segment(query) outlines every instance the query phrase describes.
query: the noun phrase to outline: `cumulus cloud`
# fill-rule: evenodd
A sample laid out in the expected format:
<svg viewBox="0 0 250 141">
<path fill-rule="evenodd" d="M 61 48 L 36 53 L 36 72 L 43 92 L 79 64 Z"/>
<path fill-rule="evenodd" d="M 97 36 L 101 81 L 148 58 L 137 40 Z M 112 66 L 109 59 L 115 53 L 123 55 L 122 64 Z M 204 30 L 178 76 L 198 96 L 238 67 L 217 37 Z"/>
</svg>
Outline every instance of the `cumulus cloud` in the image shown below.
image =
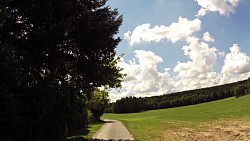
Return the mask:
<svg viewBox="0 0 250 141">
<path fill-rule="evenodd" d="M 197 18 L 193 20 L 189 20 L 185 18 L 179 17 L 178 21 L 168 26 L 162 25 L 153 27 L 148 23 L 137 26 L 133 31 L 129 31 L 124 34 L 124 38 L 128 41 L 131 46 L 142 43 L 154 42 L 158 42 L 166 39 L 174 43 L 180 40 L 186 40 L 186 45 L 182 47 L 185 56 L 187 57 L 188 61 L 184 62 L 178 62 L 173 70 L 173 74 L 170 75 L 170 68 L 165 68 L 163 72 L 158 70 L 158 64 L 163 62 L 162 58 L 151 51 L 138 50 L 134 51 L 135 55 L 132 59 L 127 62 L 123 60 L 117 64 L 118 66 L 124 68 L 123 73 L 127 74 L 122 83 L 122 88 L 118 93 L 113 90 L 110 93 L 110 98 L 113 100 L 119 99 L 123 97 L 130 96 L 143 97 L 159 95 L 180 91 L 200 88 L 224 84 L 246 79 L 250 77 L 250 57 L 246 54 L 240 51 L 240 47 L 236 44 L 230 47 L 230 53 L 226 54 L 224 51 L 220 51 L 214 47 L 210 47 L 209 43 L 216 41 L 213 36 L 208 32 L 205 32 L 201 38 L 193 37 L 194 32 L 200 31 L 202 22 Z M 209 12 L 218 12 L 222 15 L 228 15 L 235 12 L 235 8 L 237 7 L 239 0 L 195 0 L 201 7 L 197 15 L 198 17 L 203 16 Z M 221 72 L 216 72 L 214 69 L 218 56 L 224 58 L 224 65 L 222 68 Z"/>
<path fill-rule="evenodd" d="M 209 32 L 205 32 L 203 35 L 203 38 L 202 39 L 207 42 L 214 42 L 215 41 L 213 37 L 211 36 Z"/>
<path fill-rule="evenodd" d="M 162 58 L 151 51 L 138 50 L 134 51 L 135 55 L 133 59 L 126 62 L 122 59 L 118 64 L 118 66 L 124 68 L 123 73 L 126 73 L 127 75 L 122 83 L 122 88 L 119 92 L 112 90 L 110 93 L 110 97 L 113 101 L 120 98 L 130 96 L 143 97 L 159 95 L 181 91 L 206 87 L 239 81 L 240 80 L 244 80 L 250 77 L 250 58 L 244 53 L 240 51 L 240 47 L 235 43 L 230 49 L 231 52 L 226 55 L 224 60 L 225 64 L 223 67 L 221 72 L 215 72 L 214 67 L 217 61 L 217 57 L 225 54 L 214 47 L 211 47 L 206 43 L 199 39 L 195 37 L 188 37 L 186 40 L 187 44 L 182 49 L 185 56 L 190 60 L 186 62 L 178 62 L 172 71 L 176 74 L 170 75 L 170 68 L 165 68 L 163 72 L 159 71 L 158 64 L 163 62 Z"/>
<path fill-rule="evenodd" d="M 157 67 L 157 65 L 163 61 L 163 59 L 152 52 L 150 51 L 136 50 L 135 52 L 134 50 L 135 56 L 135 57 L 127 63 L 123 61 L 122 61 L 118 64 L 120 68 L 121 67 L 124 68 L 123 73 L 126 73 L 127 75 L 122 83 L 122 88 L 120 94 L 110 94 L 111 98 L 116 99 L 127 96 L 135 96 L 139 97 L 141 96 L 143 97 L 148 96 L 161 95 L 166 93 L 170 93 L 174 91 L 174 82 L 169 73 L 169 69 L 165 68 L 164 72 L 160 72 Z"/>
<path fill-rule="evenodd" d="M 223 52 L 218 52 L 218 54 L 220 57 L 224 57 L 225 56 L 225 52 L 221 51 Z"/>
<path fill-rule="evenodd" d="M 138 44 L 144 42 L 158 42 L 164 39 L 167 39 L 174 43 L 182 39 L 184 39 L 191 35 L 193 33 L 200 30 L 201 26 L 201 22 L 199 19 L 195 19 L 191 21 L 185 18 L 179 17 L 177 23 L 173 23 L 169 26 L 160 25 L 160 26 L 151 27 L 151 25 L 149 24 L 143 24 L 136 27 L 132 32 L 130 31 L 129 31 L 124 34 L 124 38 L 129 41 L 130 45 Z"/>
<path fill-rule="evenodd" d="M 203 62 L 210 66 L 214 65 L 216 63 L 217 53 L 218 50 L 214 47 L 212 47 L 210 48 L 208 44 L 203 42 L 199 42 L 199 39 L 194 37 L 189 37 L 187 40 L 188 46 L 183 46 L 183 48 L 182 48 L 186 56 L 192 60 L 194 62 Z"/>
<path fill-rule="evenodd" d="M 199 88 L 206 87 L 228 83 L 244 80 L 250 77 L 250 57 L 246 54 L 240 51 L 240 47 L 236 44 L 229 48 L 231 52 L 225 55 L 225 53 L 220 51 L 214 47 L 209 47 L 208 44 L 201 41 L 197 38 L 193 37 L 189 37 L 187 40 L 188 45 L 183 47 L 182 49 L 184 53 L 190 60 L 186 62 L 178 62 L 174 69 L 174 72 L 177 73 L 176 79 L 174 79 L 175 87 L 176 90 L 180 91 Z M 224 65 L 221 72 L 215 72 L 214 67 L 217 61 L 217 56 L 225 56 Z"/>
<path fill-rule="evenodd" d="M 202 16 L 206 15 L 209 11 L 214 12 L 218 12 L 222 15 L 227 15 L 231 13 L 234 13 L 235 12 L 235 8 L 237 7 L 239 0 L 195 0 L 198 4 L 199 6 L 200 4 L 201 8 L 198 12 L 197 16 Z"/>
<path fill-rule="evenodd" d="M 209 45 L 203 42 L 199 42 L 199 39 L 194 37 L 189 37 L 187 40 L 188 45 L 187 46 L 183 46 L 182 50 L 183 50 L 185 55 L 191 60 L 183 63 L 179 62 L 175 67 L 173 71 L 177 73 L 178 82 L 176 82 L 176 87 L 180 90 L 194 89 L 204 87 L 211 86 L 217 84 L 218 82 L 217 74 L 213 69 L 214 64 L 216 63 L 218 51 L 215 47 L 209 47 Z"/>
<path fill-rule="evenodd" d="M 237 45 L 239 44 L 233 44 L 232 48 L 231 46 L 230 49 L 230 53 L 227 54 L 224 61 L 224 65 L 221 72 L 223 73 L 221 74 L 228 74 L 226 75 L 237 74 L 242 74 L 250 72 L 250 57 L 246 54 L 240 51 L 241 48 Z"/>
</svg>

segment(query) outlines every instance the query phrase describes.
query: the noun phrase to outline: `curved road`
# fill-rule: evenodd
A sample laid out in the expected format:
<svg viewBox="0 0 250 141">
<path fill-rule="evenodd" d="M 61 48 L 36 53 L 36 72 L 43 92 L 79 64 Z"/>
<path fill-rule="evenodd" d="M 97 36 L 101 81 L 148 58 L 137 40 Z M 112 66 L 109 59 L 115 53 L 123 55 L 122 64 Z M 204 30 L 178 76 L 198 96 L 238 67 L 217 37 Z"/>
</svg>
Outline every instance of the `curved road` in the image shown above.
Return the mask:
<svg viewBox="0 0 250 141">
<path fill-rule="evenodd" d="M 134 139 L 127 129 L 126 128 L 120 121 L 105 119 L 104 122 L 105 122 L 103 126 L 93 135 L 92 140 L 110 140 L 128 141 L 134 141 Z"/>
</svg>

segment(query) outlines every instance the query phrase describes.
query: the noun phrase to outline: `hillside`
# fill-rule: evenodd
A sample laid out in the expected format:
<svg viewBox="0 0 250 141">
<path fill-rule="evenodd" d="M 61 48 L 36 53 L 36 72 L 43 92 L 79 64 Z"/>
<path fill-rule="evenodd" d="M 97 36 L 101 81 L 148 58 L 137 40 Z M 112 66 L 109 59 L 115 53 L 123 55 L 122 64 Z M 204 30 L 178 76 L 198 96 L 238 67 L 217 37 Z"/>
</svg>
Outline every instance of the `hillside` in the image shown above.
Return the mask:
<svg viewBox="0 0 250 141">
<path fill-rule="evenodd" d="M 205 88 L 198 89 L 179 92 L 169 94 L 165 94 L 160 96 L 146 97 L 142 98 L 141 96 L 140 98 L 134 97 L 128 97 L 118 100 L 114 103 L 109 104 L 105 111 L 107 112 L 122 113 L 132 113 L 144 111 L 149 110 L 160 109 L 177 107 L 191 105 L 213 101 L 235 96 L 235 97 L 239 97 L 246 94 L 250 93 L 250 77 L 249 79 L 232 83 L 216 86 Z"/>
<path fill-rule="evenodd" d="M 219 138 L 227 140 L 250 140 L 250 95 L 246 95 L 239 98 L 234 98 L 234 97 L 202 104 L 181 107 L 165 109 L 147 111 L 139 113 L 127 114 L 105 114 L 102 118 L 113 119 L 123 121 L 135 138 L 142 141 L 147 140 L 157 141 L 160 140 L 191 140 L 193 139 L 200 140 L 204 139 L 209 140 L 215 140 Z"/>
</svg>

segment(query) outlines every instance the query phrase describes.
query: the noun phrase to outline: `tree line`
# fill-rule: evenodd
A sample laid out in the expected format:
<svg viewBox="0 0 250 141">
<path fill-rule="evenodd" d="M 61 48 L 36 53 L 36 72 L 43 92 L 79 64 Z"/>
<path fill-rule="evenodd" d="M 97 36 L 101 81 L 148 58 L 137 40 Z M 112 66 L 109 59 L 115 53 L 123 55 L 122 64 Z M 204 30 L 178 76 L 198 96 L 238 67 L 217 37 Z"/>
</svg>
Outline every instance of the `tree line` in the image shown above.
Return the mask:
<svg viewBox="0 0 250 141">
<path fill-rule="evenodd" d="M 105 89 L 120 87 L 124 75 L 121 72 L 121 68 L 117 67 L 117 63 L 120 59 L 116 55 L 115 49 L 121 40 L 119 37 L 115 37 L 122 22 L 122 18 L 116 9 L 112 10 L 106 4 L 107 0 L 1 0 L 0 3 L 0 141 L 63 141 L 68 136 L 79 130 L 87 127 L 89 123 L 99 120 L 104 111 L 105 106 L 108 102 L 108 94 Z M 105 88 L 101 90 L 98 88 Z"/>
<path fill-rule="evenodd" d="M 139 112 L 147 110 L 161 109 L 166 108 L 170 108 L 182 106 L 191 105 L 213 101 L 222 99 L 234 96 L 239 97 L 243 95 L 250 94 L 250 78 L 246 79 L 248 80 L 240 81 L 228 84 L 206 88 L 199 89 L 180 92 L 178 92 L 170 94 L 166 94 L 159 96 L 147 97 L 143 98 L 139 97 L 140 98 L 134 97 L 128 97 L 118 100 L 114 103 L 110 103 L 108 107 L 106 108 L 105 112 L 124 113 L 130 113 Z"/>
</svg>

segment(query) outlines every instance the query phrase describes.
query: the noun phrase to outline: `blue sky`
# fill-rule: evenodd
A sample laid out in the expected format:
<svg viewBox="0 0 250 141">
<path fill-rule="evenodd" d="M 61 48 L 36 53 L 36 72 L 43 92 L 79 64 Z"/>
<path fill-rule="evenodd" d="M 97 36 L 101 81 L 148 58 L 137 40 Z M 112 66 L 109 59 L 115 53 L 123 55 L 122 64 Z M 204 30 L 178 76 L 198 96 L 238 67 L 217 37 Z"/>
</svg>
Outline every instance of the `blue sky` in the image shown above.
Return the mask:
<svg viewBox="0 0 250 141">
<path fill-rule="evenodd" d="M 109 0 L 107 4 L 113 9 L 118 8 L 119 13 L 123 15 L 123 24 L 120 28 L 118 36 L 122 38 L 122 42 L 116 47 L 117 55 L 124 54 L 119 66 L 123 68 L 127 76 L 122 84 L 123 86 L 120 92 L 113 90 L 109 93 L 112 100 L 127 96 L 149 96 L 158 95 L 180 91 L 205 87 L 227 83 L 245 79 L 250 77 L 250 19 L 250 1 L 246 0 L 151 0 Z"/>
</svg>

